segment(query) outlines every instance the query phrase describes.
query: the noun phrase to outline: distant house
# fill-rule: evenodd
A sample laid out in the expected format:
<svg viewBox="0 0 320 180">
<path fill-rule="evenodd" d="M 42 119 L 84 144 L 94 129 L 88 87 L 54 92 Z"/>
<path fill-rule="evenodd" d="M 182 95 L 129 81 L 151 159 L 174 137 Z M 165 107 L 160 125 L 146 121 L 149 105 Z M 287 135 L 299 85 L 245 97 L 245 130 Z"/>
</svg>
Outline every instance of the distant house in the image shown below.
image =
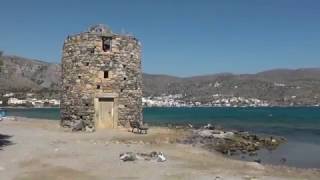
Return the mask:
<svg viewBox="0 0 320 180">
<path fill-rule="evenodd" d="M 76 121 L 82 121 L 84 125 L 93 128 L 116 128 L 122 126 L 128 126 L 130 121 L 142 121 L 142 83 L 141 60 L 141 47 L 139 42 L 134 36 L 114 34 L 110 29 L 103 25 L 97 25 L 90 28 L 89 31 L 70 36 L 65 40 L 63 48 L 62 67 L 62 76 L 61 115 L 61 125 L 71 127 Z"/>
</svg>

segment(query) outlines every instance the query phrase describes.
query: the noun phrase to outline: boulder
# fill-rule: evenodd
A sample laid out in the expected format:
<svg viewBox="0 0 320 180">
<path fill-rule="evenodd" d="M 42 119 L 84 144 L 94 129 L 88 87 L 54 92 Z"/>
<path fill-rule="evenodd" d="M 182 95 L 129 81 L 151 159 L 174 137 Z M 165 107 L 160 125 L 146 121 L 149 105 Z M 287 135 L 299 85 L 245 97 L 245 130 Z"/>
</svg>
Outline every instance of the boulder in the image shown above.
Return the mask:
<svg viewBox="0 0 320 180">
<path fill-rule="evenodd" d="M 74 122 L 72 126 L 72 131 L 82 131 L 84 128 L 84 124 L 82 120 L 77 120 L 79 121 Z"/>
<path fill-rule="evenodd" d="M 213 137 L 216 138 L 228 139 L 232 139 L 234 137 L 234 133 L 232 132 L 227 132 L 223 133 L 217 134 L 212 134 Z"/>
<path fill-rule="evenodd" d="M 213 137 L 212 130 L 202 130 L 198 132 L 198 135 L 204 138 L 208 138 Z"/>
<path fill-rule="evenodd" d="M 94 132 L 94 128 L 92 127 L 86 126 L 85 129 L 86 132 Z"/>
<path fill-rule="evenodd" d="M 213 130 L 215 129 L 214 126 L 209 123 L 209 124 L 206 125 L 202 128 L 206 129 Z"/>
</svg>

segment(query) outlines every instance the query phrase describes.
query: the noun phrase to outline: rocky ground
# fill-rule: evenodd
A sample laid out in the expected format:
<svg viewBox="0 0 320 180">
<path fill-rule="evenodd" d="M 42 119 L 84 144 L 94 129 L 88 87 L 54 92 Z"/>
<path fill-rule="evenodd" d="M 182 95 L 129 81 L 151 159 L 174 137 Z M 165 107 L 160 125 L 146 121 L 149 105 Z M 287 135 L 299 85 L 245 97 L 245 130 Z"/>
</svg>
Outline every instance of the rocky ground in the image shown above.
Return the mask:
<svg viewBox="0 0 320 180">
<path fill-rule="evenodd" d="M 178 140 L 179 143 L 186 144 L 191 144 L 195 146 L 201 147 L 210 151 L 216 151 L 229 156 L 241 156 L 243 160 L 247 156 L 257 156 L 259 150 L 264 149 L 271 151 L 277 148 L 281 144 L 286 142 L 286 139 L 282 137 L 268 136 L 261 136 L 247 132 L 232 130 L 225 130 L 218 126 L 214 126 L 210 124 L 199 128 L 190 128 L 190 133 Z M 260 160 L 258 157 L 253 160 L 256 162 L 261 163 L 261 158 Z M 287 159 L 284 158 L 279 161 L 283 161 L 284 164 Z"/>
<path fill-rule="evenodd" d="M 283 166 L 275 166 L 263 165 L 253 162 L 246 162 L 233 160 L 226 158 L 220 154 L 209 152 L 196 146 L 194 147 L 190 144 L 184 144 L 176 143 L 177 140 L 189 136 L 189 132 L 184 130 L 175 130 L 164 128 L 151 128 L 148 135 L 133 134 L 126 129 L 114 130 L 103 130 L 92 133 L 78 132 L 73 132 L 60 128 L 57 121 L 41 120 L 21 118 L 16 118 L 16 120 L 5 120 L 0 123 L 0 170 L 0 180 L 59 180 L 114 179 L 182 179 L 251 180 L 256 179 L 260 180 L 311 179 L 317 180 L 320 179 L 320 170 L 309 170 L 290 168 Z M 145 158 L 139 158 L 132 161 L 121 161 L 119 155 L 128 152 L 143 155 L 154 154 L 153 151 L 157 152 L 165 156 L 165 161 L 161 161 Z"/>
</svg>

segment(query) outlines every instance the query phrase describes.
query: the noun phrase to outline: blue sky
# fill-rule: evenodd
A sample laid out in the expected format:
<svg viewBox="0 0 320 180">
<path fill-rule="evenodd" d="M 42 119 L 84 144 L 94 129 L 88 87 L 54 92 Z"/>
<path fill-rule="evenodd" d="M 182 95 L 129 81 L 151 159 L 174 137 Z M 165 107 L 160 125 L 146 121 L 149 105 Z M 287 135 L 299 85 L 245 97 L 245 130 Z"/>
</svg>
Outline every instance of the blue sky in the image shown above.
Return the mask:
<svg viewBox="0 0 320 180">
<path fill-rule="evenodd" d="M 77 1 L 73 0 L 30 0 L 26 1 L 10 0 L 2 0 L 0 6 L 0 49 L 6 53 L 58 63 L 60 62 L 63 42 L 67 35 L 84 31 L 92 24 L 103 23 L 111 27 L 115 33 L 124 31 L 133 33 L 143 43 L 143 68 L 145 73 L 166 74 L 182 76 L 187 76 L 225 72 L 240 73 L 251 73 L 274 68 L 287 68 L 320 67 L 320 0 L 198 0 L 116 0 L 112 1 L 104 0 Z"/>
</svg>

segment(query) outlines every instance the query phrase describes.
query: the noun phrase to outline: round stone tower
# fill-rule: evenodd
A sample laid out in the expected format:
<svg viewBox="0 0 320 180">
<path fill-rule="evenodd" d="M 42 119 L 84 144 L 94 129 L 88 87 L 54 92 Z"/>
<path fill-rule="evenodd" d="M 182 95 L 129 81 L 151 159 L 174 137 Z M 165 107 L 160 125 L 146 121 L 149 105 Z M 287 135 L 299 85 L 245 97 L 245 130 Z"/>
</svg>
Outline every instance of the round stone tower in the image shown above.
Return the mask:
<svg viewBox="0 0 320 180">
<path fill-rule="evenodd" d="M 141 59 L 141 47 L 139 41 L 134 37 L 126 35 L 119 35 L 114 33 L 107 27 L 103 25 L 97 25 L 89 28 L 89 31 L 67 37 L 64 43 L 63 49 L 62 66 L 62 81 L 61 104 L 61 125 L 65 127 L 72 127 L 80 123 L 83 128 L 116 128 L 120 126 L 127 127 L 130 121 L 137 121 L 142 122 L 142 82 Z"/>
</svg>

